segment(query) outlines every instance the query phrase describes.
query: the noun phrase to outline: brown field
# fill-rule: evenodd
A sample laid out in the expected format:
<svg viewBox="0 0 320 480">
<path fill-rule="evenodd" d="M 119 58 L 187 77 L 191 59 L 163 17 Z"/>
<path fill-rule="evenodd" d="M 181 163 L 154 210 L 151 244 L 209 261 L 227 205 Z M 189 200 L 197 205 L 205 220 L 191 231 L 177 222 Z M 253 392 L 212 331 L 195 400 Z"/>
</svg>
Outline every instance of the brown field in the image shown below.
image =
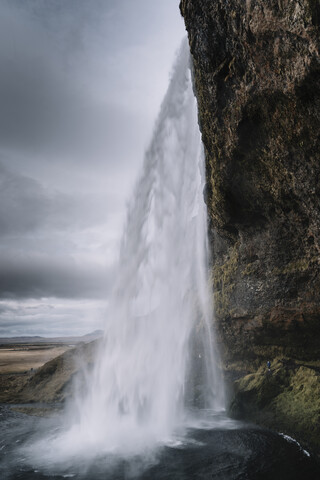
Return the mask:
<svg viewBox="0 0 320 480">
<path fill-rule="evenodd" d="M 0 348 L 0 374 L 6 374 L 23 373 L 28 371 L 37 369 L 47 362 L 60 355 L 72 347 L 68 345 L 40 345 L 20 344 L 18 345 L 7 345 Z"/>
</svg>

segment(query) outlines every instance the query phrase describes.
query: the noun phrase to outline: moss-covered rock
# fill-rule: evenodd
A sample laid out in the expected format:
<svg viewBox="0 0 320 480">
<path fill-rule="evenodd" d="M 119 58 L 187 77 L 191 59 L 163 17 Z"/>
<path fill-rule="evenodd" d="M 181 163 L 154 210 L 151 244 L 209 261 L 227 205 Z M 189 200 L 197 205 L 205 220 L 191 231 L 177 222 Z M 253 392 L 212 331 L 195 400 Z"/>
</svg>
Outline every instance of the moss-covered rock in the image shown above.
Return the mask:
<svg viewBox="0 0 320 480">
<path fill-rule="evenodd" d="M 320 438 L 319 434 L 320 424 L 320 362 L 314 362 L 310 364 L 304 364 L 283 358 L 278 358 L 273 362 L 271 372 L 265 366 L 261 366 L 256 372 L 245 376 L 235 382 L 235 393 L 231 403 L 230 410 L 231 415 L 238 418 L 245 418 L 285 432 L 299 439 L 304 443 L 311 445 L 317 453 L 320 453 Z"/>
</svg>

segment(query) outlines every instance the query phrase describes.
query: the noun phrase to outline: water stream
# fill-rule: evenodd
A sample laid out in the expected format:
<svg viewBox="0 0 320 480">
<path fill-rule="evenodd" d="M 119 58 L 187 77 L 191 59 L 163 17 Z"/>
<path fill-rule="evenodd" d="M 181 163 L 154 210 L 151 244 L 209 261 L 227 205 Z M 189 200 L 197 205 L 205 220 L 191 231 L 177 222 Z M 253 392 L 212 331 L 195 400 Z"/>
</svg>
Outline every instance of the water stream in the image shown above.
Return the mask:
<svg viewBox="0 0 320 480">
<path fill-rule="evenodd" d="M 107 318 L 104 337 L 93 371 L 90 375 L 87 394 L 78 399 L 78 419 L 69 433 L 74 449 L 98 451 L 139 451 L 150 445 L 170 439 L 172 432 L 186 420 L 190 407 L 201 407 L 218 411 L 224 408 L 224 390 L 217 366 L 211 329 L 212 316 L 211 303 L 207 285 L 207 214 L 203 197 L 204 160 L 197 118 L 196 102 L 192 87 L 188 43 L 184 41 L 177 58 L 169 87 L 156 123 L 152 140 L 146 153 L 141 173 L 128 208 L 126 224 L 121 244 L 119 265 Z"/>
</svg>

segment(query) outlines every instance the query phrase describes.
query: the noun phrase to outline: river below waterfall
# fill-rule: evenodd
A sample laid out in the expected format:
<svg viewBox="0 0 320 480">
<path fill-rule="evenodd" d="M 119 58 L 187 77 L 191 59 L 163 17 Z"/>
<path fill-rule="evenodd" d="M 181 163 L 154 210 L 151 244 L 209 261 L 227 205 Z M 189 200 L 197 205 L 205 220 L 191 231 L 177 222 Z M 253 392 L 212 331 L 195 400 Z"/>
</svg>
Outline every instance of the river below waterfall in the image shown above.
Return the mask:
<svg viewBox="0 0 320 480">
<path fill-rule="evenodd" d="M 63 428 L 63 420 L 56 417 L 50 419 L 29 416 L 12 410 L 9 406 L 0 406 L 0 468 L 2 480 L 32 480 L 72 478 L 76 479 L 99 480 L 142 479 L 147 480 L 168 479 L 172 480 L 195 479 L 238 480 L 315 480 L 320 478 L 320 467 L 316 460 L 293 441 L 273 432 L 231 420 L 220 414 L 204 417 L 192 426 L 192 422 L 182 430 L 176 432 L 170 440 L 142 454 L 130 456 L 125 459 L 111 453 L 97 456 L 89 461 L 84 458 L 74 457 L 61 464 L 52 451 L 51 462 L 41 456 L 41 438 L 48 437 L 48 431 L 55 435 L 59 435 L 59 430 Z M 34 452 L 34 448 L 40 448 L 39 456 Z"/>
</svg>

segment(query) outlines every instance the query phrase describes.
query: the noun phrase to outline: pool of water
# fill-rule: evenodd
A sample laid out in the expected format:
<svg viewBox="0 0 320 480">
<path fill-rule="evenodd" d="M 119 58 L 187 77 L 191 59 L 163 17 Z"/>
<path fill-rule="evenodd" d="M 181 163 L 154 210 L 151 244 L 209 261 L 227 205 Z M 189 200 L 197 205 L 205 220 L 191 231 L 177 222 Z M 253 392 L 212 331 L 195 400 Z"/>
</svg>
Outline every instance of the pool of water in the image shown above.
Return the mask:
<svg viewBox="0 0 320 480">
<path fill-rule="evenodd" d="M 7 406 L 0 406 L 0 468 L 2 480 L 36 480 L 69 478 L 95 480 L 116 480 L 131 479 L 158 480 L 162 479 L 255 480 L 316 480 L 320 478 L 320 468 L 316 459 L 291 439 L 279 434 L 253 426 L 233 421 L 222 415 L 216 415 L 192 422 L 158 447 L 124 458 L 115 453 L 101 454 L 89 459 L 75 456 L 60 462 L 53 450 L 48 457 L 34 450 L 43 442 L 46 448 L 46 436 L 58 434 L 63 427 L 63 422 L 57 417 L 49 419 L 33 417 L 12 410 Z"/>
</svg>

